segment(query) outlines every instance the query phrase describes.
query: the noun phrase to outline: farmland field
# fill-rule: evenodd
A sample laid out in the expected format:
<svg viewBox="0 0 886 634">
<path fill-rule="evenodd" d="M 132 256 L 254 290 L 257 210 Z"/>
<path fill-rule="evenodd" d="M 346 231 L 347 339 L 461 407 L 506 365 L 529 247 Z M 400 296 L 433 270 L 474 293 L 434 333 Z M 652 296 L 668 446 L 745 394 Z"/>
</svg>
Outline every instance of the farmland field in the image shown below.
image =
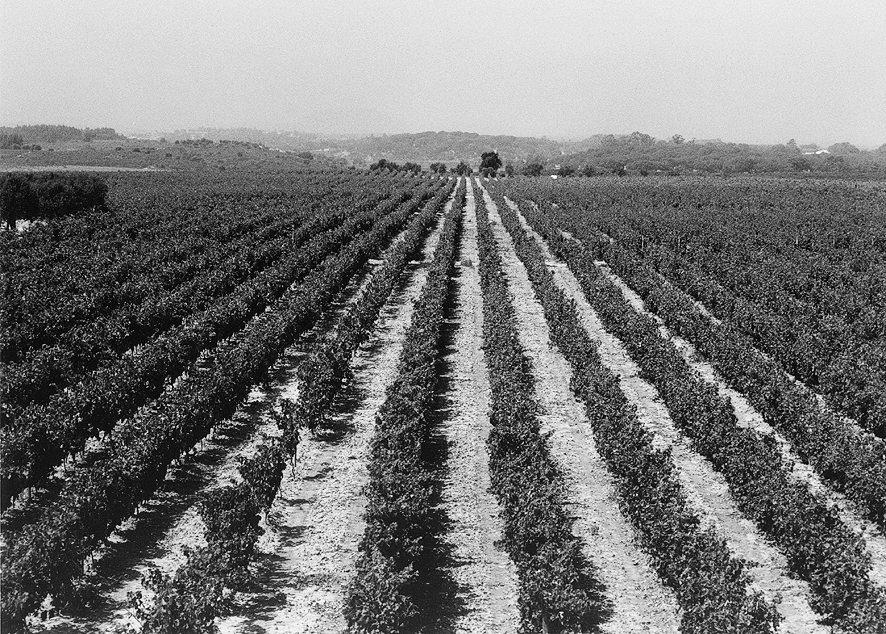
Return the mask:
<svg viewBox="0 0 886 634">
<path fill-rule="evenodd" d="M 886 190 L 881 184 L 831 180 L 741 177 L 469 178 L 284 166 L 106 173 L 107 206 L 0 234 L 3 293 L 0 471 L 2 482 L 2 628 L 4 632 L 517 632 L 846 632 L 886 632 Z"/>
</svg>

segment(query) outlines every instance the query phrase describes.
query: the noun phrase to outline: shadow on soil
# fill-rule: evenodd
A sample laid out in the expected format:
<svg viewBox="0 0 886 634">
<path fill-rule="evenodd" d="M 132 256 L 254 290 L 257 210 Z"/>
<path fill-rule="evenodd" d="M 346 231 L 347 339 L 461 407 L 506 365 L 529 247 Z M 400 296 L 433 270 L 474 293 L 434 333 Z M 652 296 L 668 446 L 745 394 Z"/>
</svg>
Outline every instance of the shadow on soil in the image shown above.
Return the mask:
<svg viewBox="0 0 886 634">
<path fill-rule="evenodd" d="M 428 531 L 431 542 L 428 559 L 419 563 L 419 568 L 422 572 L 414 598 L 421 614 L 416 622 L 416 632 L 445 632 L 454 630 L 455 620 L 467 613 L 465 598 L 469 593 L 454 580 L 452 572 L 458 565 L 452 545 L 445 540 L 451 523 L 442 505 L 442 494 L 448 474 L 449 442 L 441 430 L 453 407 L 450 395 L 452 391 L 452 367 L 451 356 L 455 351 L 455 337 L 458 326 L 456 319 L 457 310 L 455 277 L 450 277 L 449 296 L 441 329 L 436 368 L 437 383 L 430 418 L 431 436 L 424 458 L 434 477 L 432 498 L 435 508 L 432 523 Z"/>
<path fill-rule="evenodd" d="M 216 426 L 210 438 L 200 444 L 180 463 L 171 466 L 165 483 L 134 517 L 138 522 L 128 522 L 116 531 L 112 540 L 107 541 L 100 557 L 94 561 L 92 574 L 85 578 L 80 600 L 63 606 L 64 623 L 52 622 L 51 631 L 61 634 L 95 632 L 98 625 L 110 622 L 117 611 L 125 607 L 125 598 L 112 596 L 122 585 L 140 580 L 145 562 L 169 555 L 162 539 L 213 484 L 217 478 L 219 469 L 234 450 L 250 440 L 267 412 L 284 393 L 286 386 L 293 381 L 299 364 L 332 327 L 339 316 L 355 296 L 373 266 L 367 265 L 357 273 L 336 300 L 311 329 L 304 333 L 271 367 L 258 387 L 260 396 L 249 400 L 238 407 L 233 417 Z M 19 515 L 4 513 L 4 531 L 16 527 L 41 509 L 43 497 L 51 501 L 58 491 L 49 486 L 49 491 L 40 491 Z M 345 424 L 334 430 L 334 442 L 348 432 Z M 95 461 L 103 456 L 97 451 L 84 456 L 83 461 Z M 291 531 L 286 540 L 298 539 L 297 531 Z M 309 500 L 292 500 L 293 504 L 303 503 Z M 259 577 L 266 563 L 259 564 Z M 33 631 L 42 631 L 38 624 Z"/>
<path fill-rule="evenodd" d="M 439 548 L 435 571 L 434 588 L 428 595 L 420 630 L 422 632 L 452 632 L 455 619 L 470 614 L 464 597 L 469 597 L 472 589 L 457 584 L 449 571 L 465 563 L 455 559 L 451 547 L 441 542 Z M 458 314 L 459 307 L 452 291 L 441 336 L 441 350 L 437 365 L 438 386 L 436 390 L 433 425 L 438 431 L 452 409 L 451 390 L 452 367 L 449 360 L 456 351 L 455 338 L 459 323 Z M 596 568 L 577 551 L 578 564 L 581 574 L 576 584 L 598 609 L 585 613 L 581 626 L 581 632 L 599 632 L 601 628 L 612 616 L 612 605 L 606 596 L 606 587 L 598 578 Z M 438 433 L 435 437 L 432 449 L 437 467 L 436 498 L 439 503 L 443 483 L 447 475 L 446 459 L 449 443 L 443 435 Z M 448 525 L 441 508 L 439 536 L 444 537 Z M 562 631 L 556 623 L 549 623 L 547 631 L 553 633 Z M 528 372 L 532 373 L 531 362 L 528 357 L 524 357 Z M 452 285 L 458 284 L 459 269 Z M 541 623 L 538 631 L 542 631 Z"/>
<path fill-rule="evenodd" d="M 415 632 L 441 632 L 449 630 L 456 617 L 464 611 L 459 598 L 459 590 L 449 572 L 456 564 L 452 558 L 451 548 L 442 540 L 448 528 L 448 519 L 439 504 L 446 471 L 448 448 L 446 438 L 435 432 L 425 457 L 435 476 L 434 498 L 437 509 L 429 531 L 431 538 L 430 556 L 416 565 L 422 572 L 415 589 L 414 598 L 421 614 Z M 263 621 L 272 621 L 275 612 L 286 606 L 285 587 L 323 585 L 323 580 L 309 571 L 292 571 L 283 557 L 269 553 L 258 560 L 253 594 L 246 596 L 236 613 L 248 616 L 249 623 L 237 631 L 242 634 L 264 634 Z M 354 430 L 353 416 L 367 396 L 357 381 L 345 386 L 336 401 L 336 412 L 324 430 L 318 431 L 315 437 L 332 445 L 341 444 Z M 427 262 L 411 261 L 378 318 L 376 328 L 381 327 L 395 315 L 405 301 L 404 292 L 415 269 L 427 267 Z M 437 361 L 439 382 L 436 391 L 432 428 L 438 429 L 450 406 L 446 393 L 450 391 L 448 362 L 441 359 Z M 355 376 L 374 364 L 383 346 L 379 337 L 372 337 L 361 346 L 362 358 L 354 368 Z M 302 479 L 299 498 L 280 501 L 289 505 L 309 504 L 312 500 L 310 492 L 327 474 L 321 472 Z M 453 350 L 455 324 L 449 323 L 455 307 L 449 307 L 440 350 Z M 282 543 L 290 545 L 296 542 L 307 529 L 301 526 L 289 528 L 277 526 Z"/>
<path fill-rule="evenodd" d="M 254 584 L 240 597 L 233 613 L 247 618 L 247 623 L 237 628 L 238 634 L 263 634 L 267 629 L 261 623 L 274 621 L 276 612 L 286 607 L 287 601 L 286 588 L 323 585 L 323 578 L 306 570 L 293 570 L 286 558 L 275 553 L 263 553 L 256 558 Z M 346 383 L 335 400 L 334 411 L 323 429 L 318 429 L 313 437 L 332 447 L 340 445 L 355 431 L 354 415 L 369 395 L 359 380 Z M 315 500 L 314 493 L 320 493 L 331 466 L 300 479 L 297 497 L 290 498 L 278 497 L 277 503 L 288 506 L 307 507 Z M 404 294 L 410 275 L 404 274 L 393 290 L 390 298 L 383 308 L 376 323 L 376 329 L 385 328 L 385 323 L 394 317 L 405 301 Z M 352 370 L 357 377 L 375 364 L 382 345 L 379 337 L 373 336 L 360 346 L 360 355 Z M 307 526 L 286 526 L 274 522 L 272 511 L 271 520 L 283 547 L 290 547 L 299 541 L 307 530 Z M 306 356 L 320 339 L 304 337 L 299 343 L 299 355 Z"/>
</svg>

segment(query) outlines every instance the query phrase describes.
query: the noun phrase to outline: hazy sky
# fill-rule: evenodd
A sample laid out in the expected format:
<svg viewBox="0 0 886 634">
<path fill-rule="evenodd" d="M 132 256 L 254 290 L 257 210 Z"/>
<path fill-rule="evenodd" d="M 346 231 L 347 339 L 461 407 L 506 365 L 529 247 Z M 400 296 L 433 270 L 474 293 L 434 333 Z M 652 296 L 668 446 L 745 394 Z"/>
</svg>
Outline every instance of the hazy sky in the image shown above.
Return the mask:
<svg viewBox="0 0 886 634">
<path fill-rule="evenodd" d="M 712 138 L 748 142 L 850 142 L 869 147 L 886 142 L 886 0 L 595 0 L 550 2 L 446 1 L 203 1 L 0 0 L 0 124 L 59 123 L 80 126 L 110 126 L 122 131 L 244 126 L 284 130 L 396 131 L 457 130 L 496 134 L 585 137 L 595 133 L 645 132 L 660 137 Z"/>
</svg>

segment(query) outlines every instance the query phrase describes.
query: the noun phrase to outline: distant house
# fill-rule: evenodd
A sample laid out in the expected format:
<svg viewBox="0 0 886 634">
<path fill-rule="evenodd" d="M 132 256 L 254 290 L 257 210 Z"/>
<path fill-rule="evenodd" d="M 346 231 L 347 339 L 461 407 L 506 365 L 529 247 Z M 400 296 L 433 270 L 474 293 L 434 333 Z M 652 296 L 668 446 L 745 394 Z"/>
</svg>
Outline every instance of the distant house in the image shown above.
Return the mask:
<svg viewBox="0 0 886 634">
<path fill-rule="evenodd" d="M 802 153 L 805 155 L 819 155 L 828 154 L 832 153 L 829 150 L 825 149 L 819 149 L 821 150 L 807 151 Z"/>
</svg>

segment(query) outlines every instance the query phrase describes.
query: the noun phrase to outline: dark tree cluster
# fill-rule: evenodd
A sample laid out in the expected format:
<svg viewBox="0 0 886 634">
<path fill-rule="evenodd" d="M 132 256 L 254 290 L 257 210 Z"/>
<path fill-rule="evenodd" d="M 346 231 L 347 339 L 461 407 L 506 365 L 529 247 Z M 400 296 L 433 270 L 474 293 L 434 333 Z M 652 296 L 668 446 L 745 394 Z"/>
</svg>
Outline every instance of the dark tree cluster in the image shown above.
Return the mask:
<svg viewBox="0 0 886 634">
<path fill-rule="evenodd" d="M 449 171 L 445 163 L 439 162 L 435 162 L 430 164 L 429 168 L 432 173 L 446 174 Z"/>
<path fill-rule="evenodd" d="M 460 176 L 469 175 L 473 173 L 473 171 L 471 167 L 463 161 L 460 161 L 458 165 L 451 170 Z"/>
<path fill-rule="evenodd" d="M 91 209 L 104 207 L 108 188 L 104 181 L 94 176 L 80 174 L 74 175 L 64 175 L 51 173 L 41 174 L 18 174 L 14 173 L 0 176 L 0 221 L 5 222 L 8 228 L 14 229 L 17 220 L 51 219 L 74 214 Z"/>
<path fill-rule="evenodd" d="M 0 149 L 20 149 L 24 142 L 22 137 L 20 134 L 10 133 L 0 134 Z"/>
<path fill-rule="evenodd" d="M 481 154 L 480 173 L 486 177 L 493 177 L 497 175 L 497 170 L 501 168 L 503 163 L 497 152 L 493 151 L 488 151 Z"/>
<path fill-rule="evenodd" d="M 81 129 L 69 126 L 40 124 L 42 125 L 29 125 L 10 127 L 0 127 L 0 142 L 6 137 L 18 137 L 20 149 L 25 149 L 25 145 L 32 145 L 40 143 L 54 143 L 62 141 L 84 141 L 125 139 L 122 135 L 117 134 L 113 128 L 87 128 Z M 7 148 L 0 143 L 0 148 Z"/>
<path fill-rule="evenodd" d="M 173 145 L 180 145 L 194 147 L 198 147 L 211 146 L 215 144 L 213 140 L 205 138 L 201 138 L 199 139 L 195 139 L 175 140 Z M 223 142 L 219 141 L 220 145 Z"/>
<path fill-rule="evenodd" d="M 421 173 L 422 169 L 419 164 L 412 162 L 407 162 L 401 165 L 393 161 L 389 161 L 386 159 L 382 159 L 370 165 L 370 171 L 375 171 L 386 170 L 390 172 L 408 172 L 417 175 Z"/>
<path fill-rule="evenodd" d="M 10 133 L 0 134 L 0 149 L 31 150 L 40 150 L 43 148 L 38 144 L 26 144 L 20 134 Z"/>
<path fill-rule="evenodd" d="M 530 162 L 525 165 L 522 170 L 522 175 L 527 176 L 536 177 L 541 175 L 544 169 L 544 165 L 539 162 Z"/>
<path fill-rule="evenodd" d="M 768 145 L 754 145 L 723 142 L 719 140 L 688 141 L 678 134 L 664 141 L 638 131 L 626 136 L 607 135 L 600 138 L 599 146 L 582 152 L 561 157 L 556 160 L 562 167 L 550 169 L 547 173 L 557 173 L 561 176 L 577 175 L 590 176 L 600 173 L 623 176 L 629 174 L 645 176 L 656 173 L 673 175 L 693 173 L 707 174 L 778 174 L 824 174 L 836 176 L 865 176 L 879 178 L 886 177 L 886 154 L 879 151 L 864 152 L 847 142 L 833 144 L 825 150 L 814 145 L 804 146 L 791 139 L 786 144 Z M 541 175 L 541 171 L 527 164 L 523 170 L 523 175 Z"/>
</svg>

